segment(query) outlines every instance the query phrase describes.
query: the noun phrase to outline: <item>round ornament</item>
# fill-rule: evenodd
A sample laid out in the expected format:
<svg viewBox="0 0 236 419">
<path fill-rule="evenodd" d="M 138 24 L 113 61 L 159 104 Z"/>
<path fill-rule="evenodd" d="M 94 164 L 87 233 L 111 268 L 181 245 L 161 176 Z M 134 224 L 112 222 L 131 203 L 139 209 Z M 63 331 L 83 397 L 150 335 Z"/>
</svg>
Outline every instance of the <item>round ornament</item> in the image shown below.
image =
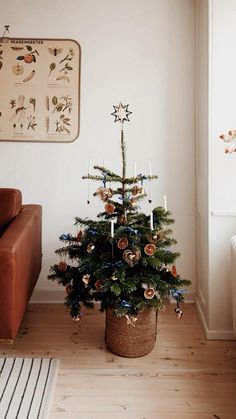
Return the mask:
<svg viewBox="0 0 236 419">
<path fill-rule="evenodd" d="M 102 282 L 99 278 L 97 281 L 96 279 L 95 286 L 96 290 L 99 292 L 103 291 L 102 290 Z"/>
<path fill-rule="evenodd" d="M 153 244 L 147 244 L 144 248 L 144 252 L 149 256 L 153 256 L 156 250 L 156 246 Z"/>
<path fill-rule="evenodd" d="M 177 270 L 175 265 L 173 265 L 171 269 L 171 272 L 174 277 L 177 277 Z"/>
<path fill-rule="evenodd" d="M 65 261 L 60 261 L 58 265 L 58 268 L 60 272 L 66 272 L 68 266 L 67 265 Z"/>
<path fill-rule="evenodd" d="M 90 274 L 85 274 L 82 276 L 82 280 L 86 286 L 90 281 L 90 278 L 91 280 Z"/>
<path fill-rule="evenodd" d="M 155 296 L 155 292 L 154 288 L 150 287 L 150 288 L 145 289 L 144 293 L 144 297 L 147 299 L 151 299 Z"/>
<path fill-rule="evenodd" d="M 113 214 L 115 210 L 115 206 L 111 203 L 107 203 L 105 206 L 105 210 L 107 213 L 107 214 L 111 215 Z"/>
<path fill-rule="evenodd" d="M 90 255 L 92 253 L 95 248 L 95 245 L 93 243 L 89 243 L 87 246 L 87 251 Z"/>
<path fill-rule="evenodd" d="M 121 237 L 123 238 L 120 238 L 117 244 L 117 247 L 121 250 L 123 250 L 127 248 L 128 244 L 128 239 L 125 237 Z"/>
</svg>

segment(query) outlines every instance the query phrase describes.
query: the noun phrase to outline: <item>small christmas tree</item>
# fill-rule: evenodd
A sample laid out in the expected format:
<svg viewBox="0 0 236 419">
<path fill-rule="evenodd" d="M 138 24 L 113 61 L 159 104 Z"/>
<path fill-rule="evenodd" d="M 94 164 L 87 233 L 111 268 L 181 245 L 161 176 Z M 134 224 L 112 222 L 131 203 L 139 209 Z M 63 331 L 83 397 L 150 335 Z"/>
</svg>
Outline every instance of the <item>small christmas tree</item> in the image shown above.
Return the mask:
<svg viewBox="0 0 236 419">
<path fill-rule="evenodd" d="M 190 281 L 182 279 L 177 273 L 174 263 L 179 254 L 170 250 L 171 246 L 177 242 L 172 236 L 172 231 L 169 227 L 174 221 L 167 210 L 159 206 L 154 209 L 149 216 L 139 211 L 138 202 L 147 196 L 143 187 L 144 180 L 150 182 L 158 176 L 135 175 L 131 177 L 126 177 L 126 153 L 124 137 L 124 122 L 129 120 L 130 112 L 127 105 L 119 104 L 112 114 L 121 125 L 121 135 L 122 173 L 117 175 L 105 167 L 93 166 L 100 173 L 96 176 L 89 173 L 82 178 L 103 183 L 94 194 L 104 202 L 104 211 L 98 214 L 98 221 L 76 217 L 75 222 L 79 232 L 75 235 L 70 234 L 61 234 L 60 239 L 65 245 L 54 252 L 62 258 L 60 262 L 51 267 L 51 273 L 48 278 L 57 281 L 66 288 L 67 295 L 64 303 L 70 308 L 71 315 L 74 321 L 81 319 L 81 306 L 93 307 L 93 301 L 100 301 L 102 310 L 112 307 L 116 316 L 125 316 L 128 320 L 140 310 L 149 307 L 159 309 L 163 307 L 165 298 L 169 294 L 177 300 L 176 314 L 179 318 L 183 315 L 178 305 L 184 300 L 183 295 L 185 291 L 177 288 L 183 285 L 188 286 Z"/>
</svg>

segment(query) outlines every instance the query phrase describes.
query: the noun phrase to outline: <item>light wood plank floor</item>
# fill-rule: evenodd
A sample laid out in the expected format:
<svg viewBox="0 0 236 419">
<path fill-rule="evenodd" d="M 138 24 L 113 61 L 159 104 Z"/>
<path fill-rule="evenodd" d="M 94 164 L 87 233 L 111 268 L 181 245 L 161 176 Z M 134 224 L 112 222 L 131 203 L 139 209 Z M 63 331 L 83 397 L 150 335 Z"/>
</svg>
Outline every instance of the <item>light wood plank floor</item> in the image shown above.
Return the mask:
<svg viewBox="0 0 236 419">
<path fill-rule="evenodd" d="M 59 358 L 61 362 L 51 411 L 50 419 L 208 419 L 236 419 L 236 341 L 206 341 L 203 336 L 194 305 L 186 303 L 182 320 L 176 320 L 172 306 L 167 306 L 166 312 L 159 313 L 157 342 L 154 350 L 146 357 L 134 359 L 118 357 L 107 350 L 104 343 L 104 314 L 96 310 L 86 311 L 85 316 L 79 323 L 71 321 L 66 308 L 62 305 L 34 304 L 30 305 L 15 343 L 11 346 L 7 345 L 0 345 L 0 356 L 42 356 Z"/>
</svg>

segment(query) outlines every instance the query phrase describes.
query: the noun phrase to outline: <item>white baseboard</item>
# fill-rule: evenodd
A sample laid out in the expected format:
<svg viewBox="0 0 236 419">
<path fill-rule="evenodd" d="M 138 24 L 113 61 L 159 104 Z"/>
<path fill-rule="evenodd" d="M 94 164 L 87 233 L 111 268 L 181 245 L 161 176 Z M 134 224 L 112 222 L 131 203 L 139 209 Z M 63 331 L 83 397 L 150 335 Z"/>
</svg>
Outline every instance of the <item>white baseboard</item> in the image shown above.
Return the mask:
<svg viewBox="0 0 236 419">
<path fill-rule="evenodd" d="M 206 322 L 204 314 L 201 308 L 201 305 L 199 301 L 198 297 L 196 297 L 196 308 L 200 319 L 204 334 L 207 340 L 236 340 L 236 337 L 233 330 L 210 330 L 207 325 Z"/>
</svg>

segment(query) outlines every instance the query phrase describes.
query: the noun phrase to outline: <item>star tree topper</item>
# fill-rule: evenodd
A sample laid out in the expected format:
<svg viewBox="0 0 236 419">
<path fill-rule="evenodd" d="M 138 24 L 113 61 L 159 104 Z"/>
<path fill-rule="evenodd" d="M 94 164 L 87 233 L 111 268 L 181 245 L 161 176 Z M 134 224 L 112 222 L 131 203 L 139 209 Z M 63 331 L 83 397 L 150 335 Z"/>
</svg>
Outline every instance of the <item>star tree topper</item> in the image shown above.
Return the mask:
<svg viewBox="0 0 236 419">
<path fill-rule="evenodd" d="M 117 106 L 113 105 L 114 109 L 114 112 L 110 114 L 113 115 L 115 117 L 115 121 L 114 122 L 120 121 L 122 125 L 124 121 L 129 121 L 129 115 L 133 113 L 129 111 L 128 108 L 129 105 L 123 105 L 121 101 L 120 104 Z"/>
</svg>

